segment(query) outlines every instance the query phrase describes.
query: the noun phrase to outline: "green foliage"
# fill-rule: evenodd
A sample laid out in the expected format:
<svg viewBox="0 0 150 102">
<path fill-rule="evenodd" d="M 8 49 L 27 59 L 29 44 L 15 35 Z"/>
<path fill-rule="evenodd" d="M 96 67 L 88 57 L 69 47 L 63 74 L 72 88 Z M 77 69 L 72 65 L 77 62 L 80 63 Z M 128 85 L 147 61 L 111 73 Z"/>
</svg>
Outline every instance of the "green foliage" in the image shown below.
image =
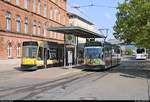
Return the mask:
<svg viewBox="0 0 150 102">
<path fill-rule="evenodd" d="M 133 55 L 133 53 L 132 49 L 128 48 L 126 48 L 125 51 L 126 55 Z"/>
<path fill-rule="evenodd" d="M 114 26 L 114 32 L 115 30 L 114 36 L 118 39 L 124 40 L 126 43 L 130 43 L 133 42 L 138 46 L 143 47 L 150 48 L 150 0 L 125 0 L 127 1 L 121 4 L 118 4 L 118 11 L 116 15 L 117 19 L 117 20 Z"/>
</svg>

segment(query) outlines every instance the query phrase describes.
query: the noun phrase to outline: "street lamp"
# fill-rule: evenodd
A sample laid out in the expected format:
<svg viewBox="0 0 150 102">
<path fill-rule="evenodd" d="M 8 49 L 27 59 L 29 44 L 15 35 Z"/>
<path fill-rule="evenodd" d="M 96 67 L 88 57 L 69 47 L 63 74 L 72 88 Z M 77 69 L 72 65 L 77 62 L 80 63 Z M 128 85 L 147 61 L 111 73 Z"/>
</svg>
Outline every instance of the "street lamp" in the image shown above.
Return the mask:
<svg viewBox="0 0 150 102">
<path fill-rule="evenodd" d="M 101 32 L 105 30 L 106 32 L 106 34 L 104 35 L 108 36 L 108 33 L 109 29 L 107 28 L 103 28 L 101 29 L 97 29 Z"/>
<path fill-rule="evenodd" d="M 102 31 L 107 31 L 105 33 L 104 42 L 104 44 L 108 36 L 108 33 L 109 29 L 107 28 L 101 28 L 103 29 L 98 29 L 102 34 Z"/>
<path fill-rule="evenodd" d="M 104 36 L 103 48 L 105 48 L 104 44 L 105 46 L 105 41 L 108 36 L 108 30 L 110 29 L 106 28 L 101 28 L 103 29 L 97 29 L 102 33 L 103 30 L 107 31 L 106 32 L 105 36 L 106 34 L 105 38 Z M 103 58 L 105 61 L 105 53 L 103 51 Z"/>
</svg>

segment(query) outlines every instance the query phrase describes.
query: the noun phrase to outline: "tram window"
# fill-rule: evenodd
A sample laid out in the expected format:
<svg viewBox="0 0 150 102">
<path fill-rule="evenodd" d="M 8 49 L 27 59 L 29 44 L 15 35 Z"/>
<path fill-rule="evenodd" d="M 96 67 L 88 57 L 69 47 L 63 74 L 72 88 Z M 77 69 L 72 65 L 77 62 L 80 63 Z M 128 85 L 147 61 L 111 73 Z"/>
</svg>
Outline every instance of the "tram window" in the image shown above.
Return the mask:
<svg viewBox="0 0 150 102">
<path fill-rule="evenodd" d="M 49 52 L 45 47 L 44 49 L 44 58 L 46 58 L 46 60 L 49 59 L 48 52 Z"/>
<path fill-rule="evenodd" d="M 56 53 L 51 53 L 51 60 L 57 59 L 56 58 Z"/>
<path fill-rule="evenodd" d="M 24 57 L 30 57 L 30 52 L 29 54 L 30 50 L 29 48 L 25 48 L 24 46 L 23 51 L 24 51 L 23 54 Z"/>
<path fill-rule="evenodd" d="M 121 52 L 120 49 L 117 49 L 116 53 L 119 54 Z"/>
<path fill-rule="evenodd" d="M 47 59 L 50 59 L 50 54 L 48 49 L 47 52 Z"/>
<path fill-rule="evenodd" d="M 115 49 L 112 49 L 112 54 L 111 52 L 112 56 L 114 56 L 116 55 L 116 53 Z"/>
<path fill-rule="evenodd" d="M 38 56 L 38 60 L 43 60 L 43 48 L 41 47 L 39 47 Z"/>
<path fill-rule="evenodd" d="M 36 58 L 37 52 L 37 48 L 32 48 L 32 58 Z"/>
<path fill-rule="evenodd" d="M 94 59 L 97 58 L 101 58 L 102 51 L 100 50 L 102 49 L 94 48 L 88 48 L 86 49 L 85 50 L 85 54 L 86 58 Z"/>
<path fill-rule="evenodd" d="M 108 57 L 109 55 L 109 49 L 107 47 L 105 50 L 105 57 Z"/>
<path fill-rule="evenodd" d="M 100 54 L 99 53 L 98 58 L 104 58 L 102 56 L 104 55 Z"/>
<path fill-rule="evenodd" d="M 23 42 L 23 46 L 38 46 L 38 43 L 36 42 Z"/>
<path fill-rule="evenodd" d="M 29 58 L 36 58 L 37 52 L 37 47 L 24 47 L 23 50 L 23 56 Z"/>
<path fill-rule="evenodd" d="M 57 59 L 57 49 L 55 48 L 50 48 L 50 59 L 52 60 Z"/>
</svg>

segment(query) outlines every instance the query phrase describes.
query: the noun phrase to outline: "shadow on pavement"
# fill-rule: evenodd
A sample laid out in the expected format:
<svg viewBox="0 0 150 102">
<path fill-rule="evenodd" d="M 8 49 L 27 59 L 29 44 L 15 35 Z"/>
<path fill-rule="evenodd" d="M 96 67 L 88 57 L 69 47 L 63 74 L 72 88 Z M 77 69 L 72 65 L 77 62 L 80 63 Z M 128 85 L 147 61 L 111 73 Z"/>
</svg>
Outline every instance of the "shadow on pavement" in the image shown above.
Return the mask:
<svg viewBox="0 0 150 102">
<path fill-rule="evenodd" d="M 22 67 L 14 67 L 15 70 L 22 72 L 32 72 L 36 70 L 24 70 L 20 68 Z"/>
<path fill-rule="evenodd" d="M 150 79 L 150 61 L 136 61 L 135 58 L 136 57 L 128 57 L 131 59 L 128 61 L 122 61 L 122 63 L 118 66 L 110 68 L 106 70 L 95 70 L 88 68 L 87 67 L 83 65 L 75 67 L 73 67 L 71 68 L 78 69 L 79 69 L 85 72 L 101 72 L 108 71 L 110 73 L 120 73 L 121 78 L 122 77 L 135 78 L 141 78 Z M 19 67 L 14 67 L 15 70 L 23 72 L 25 71 L 23 70 Z M 29 72 L 34 72 L 32 71 L 26 71 Z M 135 61 L 133 61 L 134 59 Z"/>
<path fill-rule="evenodd" d="M 105 69 L 105 70 L 101 68 L 88 67 L 84 65 L 76 67 L 74 67 L 72 68 L 79 69 L 80 69 L 85 72 L 103 72 L 109 70 L 110 68 L 109 69 Z"/>
<path fill-rule="evenodd" d="M 136 60 L 136 56 L 130 56 L 126 57 L 123 57 L 129 60 Z"/>
<path fill-rule="evenodd" d="M 113 73 L 120 73 L 120 76 L 124 77 L 133 78 L 141 78 L 150 79 L 150 62 L 143 62 L 145 61 L 139 62 L 134 61 L 136 62 L 134 62 L 130 61 L 132 62 L 129 61 L 127 62 L 121 62 L 123 63 L 119 66 L 108 72 Z"/>
</svg>

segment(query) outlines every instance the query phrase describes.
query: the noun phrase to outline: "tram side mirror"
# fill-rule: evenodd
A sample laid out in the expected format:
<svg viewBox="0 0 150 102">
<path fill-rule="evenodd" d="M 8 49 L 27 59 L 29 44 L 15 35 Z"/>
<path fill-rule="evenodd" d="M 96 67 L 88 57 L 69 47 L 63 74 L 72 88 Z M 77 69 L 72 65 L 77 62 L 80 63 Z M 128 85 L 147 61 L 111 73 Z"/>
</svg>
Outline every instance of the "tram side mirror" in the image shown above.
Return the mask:
<svg viewBox="0 0 150 102">
<path fill-rule="evenodd" d="M 89 58 L 92 58 L 92 55 L 90 55 Z"/>
</svg>

